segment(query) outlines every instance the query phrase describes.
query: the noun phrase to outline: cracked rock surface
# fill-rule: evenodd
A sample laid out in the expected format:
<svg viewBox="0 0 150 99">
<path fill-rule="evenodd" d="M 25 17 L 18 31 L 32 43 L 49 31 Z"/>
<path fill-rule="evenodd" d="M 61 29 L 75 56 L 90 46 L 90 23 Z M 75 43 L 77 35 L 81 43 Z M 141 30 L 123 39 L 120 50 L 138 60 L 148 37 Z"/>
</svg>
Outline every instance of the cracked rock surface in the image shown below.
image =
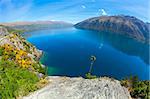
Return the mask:
<svg viewBox="0 0 150 99">
<path fill-rule="evenodd" d="M 50 83 L 48 85 L 41 89 L 35 92 L 30 94 L 30 95 L 23 97 L 23 99 L 131 99 L 131 97 L 127 89 L 121 86 L 119 81 L 112 79 L 113 78 L 104 77 L 93 79 L 85 79 L 80 77 L 76 77 L 72 78 L 68 77 L 50 76 L 49 75 L 48 79 Z"/>
</svg>

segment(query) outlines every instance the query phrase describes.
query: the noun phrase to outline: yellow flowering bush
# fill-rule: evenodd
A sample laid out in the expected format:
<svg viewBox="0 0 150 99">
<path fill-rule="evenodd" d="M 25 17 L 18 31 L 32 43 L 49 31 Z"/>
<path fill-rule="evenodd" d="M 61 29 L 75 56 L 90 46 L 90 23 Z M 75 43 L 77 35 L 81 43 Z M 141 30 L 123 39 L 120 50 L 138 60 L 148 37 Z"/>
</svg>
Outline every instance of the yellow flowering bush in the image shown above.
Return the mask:
<svg viewBox="0 0 150 99">
<path fill-rule="evenodd" d="M 4 60 L 8 60 L 9 59 L 14 61 L 20 66 L 24 68 L 29 68 L 32 64 L 31 58 L 26 54 L 28 53 L 23 50 L 19 50 L 8 44 L 4 44 L 3 46 L 0 46 L 4 49 L 3 54 L 3 58 Z"/>
</svg>

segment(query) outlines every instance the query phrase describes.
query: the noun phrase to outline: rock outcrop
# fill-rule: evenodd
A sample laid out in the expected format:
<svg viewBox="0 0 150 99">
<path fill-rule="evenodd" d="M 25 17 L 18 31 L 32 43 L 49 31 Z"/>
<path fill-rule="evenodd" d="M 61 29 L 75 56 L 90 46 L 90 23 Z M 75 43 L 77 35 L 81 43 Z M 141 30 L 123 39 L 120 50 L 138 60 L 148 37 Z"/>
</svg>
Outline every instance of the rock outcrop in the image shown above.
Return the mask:
<svg viewBox="0 0 150 99">
<path fill-rule="evenodd" d="M 0 26 L 0 37 L 3 36 L 8 35 L 9 34 L 7 29 L 2 26 Z"/>
<path fill-rule="evenodd" d="M 23 50 L 27 52 L 28 52 L 28 56 L 32 58 L 31 59 L 35 60 L 36 59 L 37 60 L 41 57 L 42 53 L 42 51 L 37 49 L 36 48 L 36 47 L 31 44 L 24 39 L 23 37 L 16 33 L 8 33 L 7 28 L 2 26 L 0 26 L 0 46 L 3 46 L 4 44 L 8 44 L 14 47 L 19 50 Z"/>
<path fill-rule="evenodd" d="M 150 32 L 149 23 L 145 23 L 142 21 L 132 16 L 127 16 L 122 15 L 118 16 L 103 16 L 91 18 L 76 24 L 75 25 L 76 28 L 86 29 L 102 31 L 106 31 L 118 34 L 122 34 L 135 39 L 139 41 L 140 41 L 144 42 L 149 43 L 150 40 L 149 33 Z"/>
<path fill-rule="evenodd" d="M 93 79 L 86 79 L 79 77 L 74 78 L 66 77 L 52 76 L 48 76 L 49 84 L 43 88 L 35 92 L 30 94 L 29 96 L 23 97 L 23 99 L 131 99 L 131 97 L 127 89 L 121 86 L 119 81 L 115 80 L 110 78 L 104 77 Z"/>
</svg>

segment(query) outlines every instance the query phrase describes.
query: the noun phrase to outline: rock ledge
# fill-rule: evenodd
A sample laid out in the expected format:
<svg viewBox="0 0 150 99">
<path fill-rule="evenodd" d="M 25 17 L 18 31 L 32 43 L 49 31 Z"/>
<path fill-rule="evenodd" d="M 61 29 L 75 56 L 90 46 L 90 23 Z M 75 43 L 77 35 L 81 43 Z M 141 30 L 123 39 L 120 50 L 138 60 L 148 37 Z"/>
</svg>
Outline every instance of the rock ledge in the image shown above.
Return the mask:
<svg viewBox="0 0 150 99">
<path fill-rule="evenodd" d="M 131 97 L 127 89 L 121 86 L 119 81 L 116 80 L 111 78 L 105 77 L 98 78 L 96 79 L 86 79 L 79 77 L 72 78 L 68 77 L 50 76 L 49 75 L 48 79 L 50 83 L 48 85 L 41 89 L 35 92 L 30 94 L 29 96 L 23 97 L 23 99 L 131 99 Z"/>
</svg>

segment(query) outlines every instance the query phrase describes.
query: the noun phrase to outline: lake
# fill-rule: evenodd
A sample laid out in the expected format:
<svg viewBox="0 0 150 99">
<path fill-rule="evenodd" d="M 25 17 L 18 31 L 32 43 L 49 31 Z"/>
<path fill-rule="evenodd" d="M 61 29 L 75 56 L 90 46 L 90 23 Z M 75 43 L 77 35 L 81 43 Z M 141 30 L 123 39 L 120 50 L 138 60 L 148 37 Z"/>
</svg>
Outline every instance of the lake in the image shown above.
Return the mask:
<svg viewBox="0 0 150 99">
<path fill-rule="evenodd" d="M 96 58 L 96 60 L 93 65 L 92 72 L 93 75 L 102 76 L 107 76 L 112 77 L 118 79 L 120 79 L 131 76 L 138 76 L 139 79 L 144 80 L 148 80 L 149 78 L 149 72 L 150 68 L 149 61 L 149 52 L 148 54 L 149 47 L 148 45 L 141 43 L 127 37 L 119 35 L 114 35 L 113 33 L 103 32 L 99 32 L 86 30 L 82 30 L 73 28 L 67 28 L 65 29 L 61 29 L 43 30 L 31 32 L 27 32 L 24 36 L 28 39 L 27 40 L 33 44 L 39 49 L 44 51 L 44 53 L 41 59 L 41 61 L 44 65 L 48 66 L 48 73 L 49 75 L 68 76 L 82 76 L 84 77 L 85 75 L 89 70 L 91 62 L 90 58 L 93 54 Z"/>
</svg>

